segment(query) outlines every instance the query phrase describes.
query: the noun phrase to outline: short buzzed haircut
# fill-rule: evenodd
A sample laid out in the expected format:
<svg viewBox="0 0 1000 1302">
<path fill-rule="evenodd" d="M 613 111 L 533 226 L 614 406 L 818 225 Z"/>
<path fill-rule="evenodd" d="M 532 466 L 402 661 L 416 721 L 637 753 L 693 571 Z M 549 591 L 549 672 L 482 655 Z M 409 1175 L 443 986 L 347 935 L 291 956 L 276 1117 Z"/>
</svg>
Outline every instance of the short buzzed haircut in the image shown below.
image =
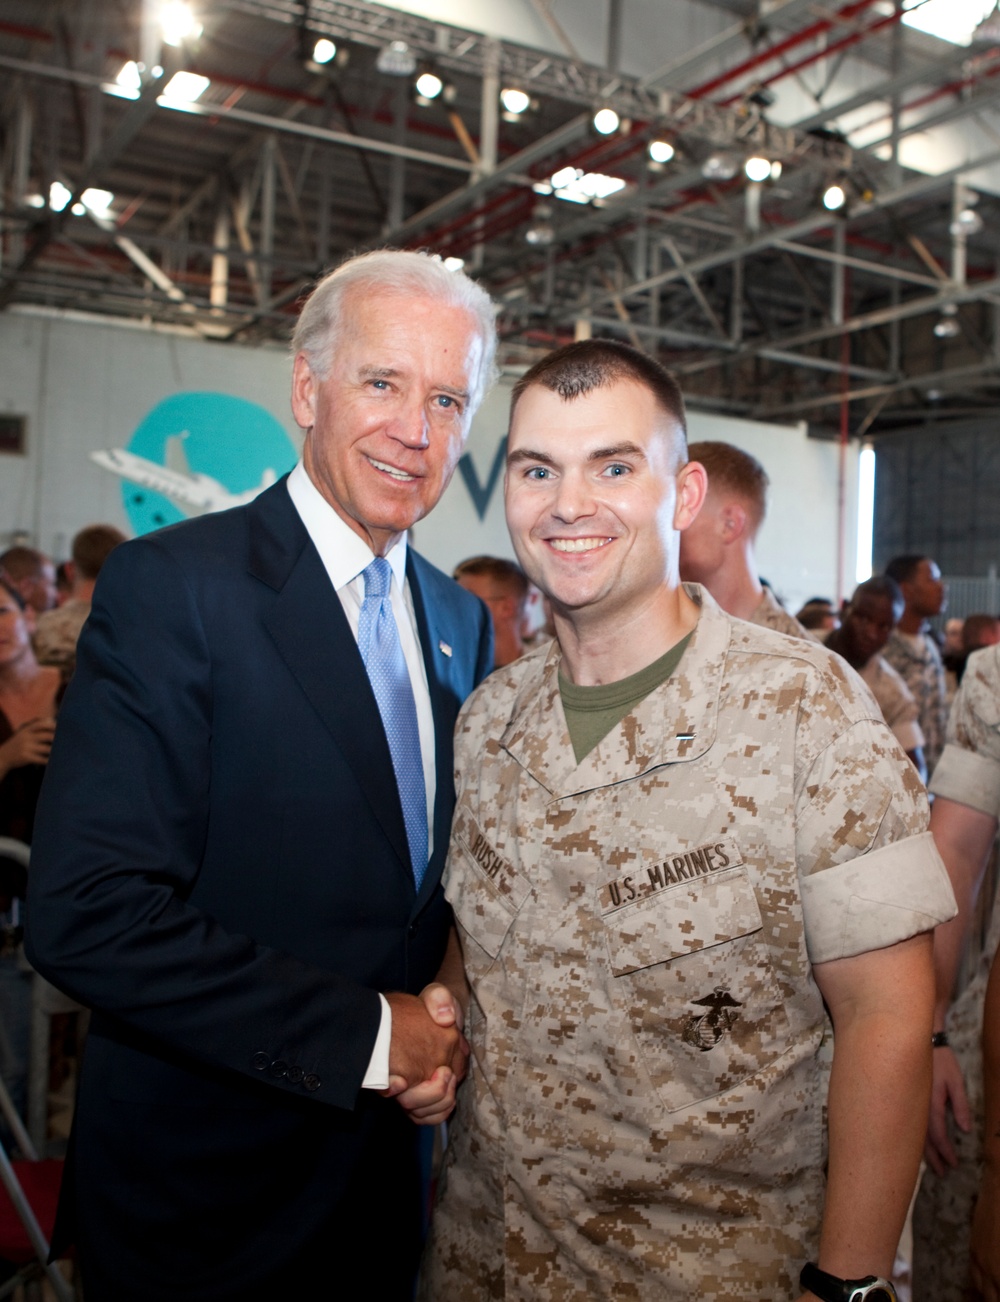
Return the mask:
<svg viewBox="0 0 1000 1302">
<path fill-rule="evenodd" d="M 709 492 L 717 486 L 736 494 L 747 504 L 754 534 L 765 519 L 770 480 L 762 464 L 749 453 L 728 443 L 719 441 L 700 441 L 691 444 L 688 449 L 690 459 L 701 463 L 707 471 Z"/>
<path fill-rule="evenodd" d="M 901 585 L 912 580 L 918 568 L 923 561 L 931 559 L 925 554 L 904 554 L 894 558 L 885 566 L 885 574 L 895 580 L 897 584 Z"/>
<path fill-rule="evenodd" d="M 675 377 L 654 358 L 624 343 L 606 339 L 591 339 L 567 345 L 550 353 L 534 365 L 517 381 L 512 390 L 510 411 L 511 421 L 521 396 L 529 387 L 539 386 L 556 393 L 567 402 L 585 396 L 598 389 L 621 383 L 634 383 L 652 392 L 658 406 L 673 422 L 677 430 L 678 457 L 682 465 L 686 458 L 686 422 L 683 396 Z"/>
<path fill-rule="evenodd" d="M 108 556 L 115 547 L 126 540 L 125 535 L 116 527 L 106 524 L 96 524 L 85 527 L 77 533 L 72 542 L 72 558 L 78 577 L 89 580 L 96 579 Z"/>
<path fill-rule="evenodd" d="M 21 545 L 8 548 L 0 557 L 0 570 L 12 581 L 16 583 L 26 579 L 41 578 L 49 559 L 36 549 Z"/>
<path fill-rule="evenodd" d="M 848 604 L 853 607 L 860 596 L 869 595 L 888 598 L 892 606 L 894 617 L 894 622 L 898 622 L 905 607 L 905 601 L 898 583 L 892 576 L 887 574 L 882 576 L 875 576 L 863 582 L 857 586 Z"/>
<path fill-rule="evenodd" d="M 485 555 L 479 555 L 464 560 L 454 569 L 453 578 L 457 580 L 466 575 L 491 579 L 507 593 L 515 598 L 519 610 L 522 610 L 527 599 L 529 590 L 529 581 L 521 567 L 509 559 Z"/>
<path fill-rule="evenodd" d="M 962 640 L 963 650 L 968 653 L 986 646 L 996 644 L 1000 637 L 1000 620 L 995 616 L 984 613 L 974 613 L 965 618 L 962 629 Z"/>
</svg>

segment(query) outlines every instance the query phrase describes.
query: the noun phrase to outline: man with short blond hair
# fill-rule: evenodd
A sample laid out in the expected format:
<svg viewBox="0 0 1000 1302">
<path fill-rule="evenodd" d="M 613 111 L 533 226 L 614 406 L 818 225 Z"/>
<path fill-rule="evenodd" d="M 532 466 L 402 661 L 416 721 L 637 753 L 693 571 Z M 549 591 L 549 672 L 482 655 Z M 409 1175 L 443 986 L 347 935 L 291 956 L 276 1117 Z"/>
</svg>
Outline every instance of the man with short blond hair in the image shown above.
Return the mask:
<svg viewBox="0 0 1000 1302">
<path fill-rule="evenodd" d="M 760 461 L 745 451 L 725 442 L 704 441 L 691 444 L 690 456 L 704 465 L 708 476 L 708 489 L 705 504 L 690 529 L 681 536 L 680 577 L 706 587 L 722 608 L 735 617 L 793 636 L 813 640 L 807 630 L 780 605 L 769 587 L 762 584 L 756 570 L 755 541 L 766 514 L 769 479 Z"/>
</svg>

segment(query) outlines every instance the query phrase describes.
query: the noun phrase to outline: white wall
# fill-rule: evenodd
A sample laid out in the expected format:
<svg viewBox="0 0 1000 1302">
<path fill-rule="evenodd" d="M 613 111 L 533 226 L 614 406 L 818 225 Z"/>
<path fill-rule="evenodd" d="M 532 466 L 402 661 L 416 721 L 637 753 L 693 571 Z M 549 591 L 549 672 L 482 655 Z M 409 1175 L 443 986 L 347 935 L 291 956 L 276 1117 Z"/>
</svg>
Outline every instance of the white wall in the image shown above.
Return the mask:
<svg viewBox="0 0 1000 1302">
<path fill-rule="evenodd" d="M 227 346 L 175 334 L 14 310 L 0 316 L 0 412 L 28 415 L 28 448 L 25 456 L 0 456 L 0 545 L 22 529 L 40 548 L 62 559 L 74 532 L 86 523 L 108 520 L 129 532 L 119 480 L 89 460 L 91 450 L 126 446 L 134 430 L 158 402 L 181 391 L 213 390 L 238 396 L 260 404 L 282 424 L 298 448 L 301 440 L 288 408 L 290 366 L 283 349 Z M 772 479 L 771 509 L 759 540 L 758 558 L 762 572 L 793 609 L 814 593 L 834 595 L 836 574 L 837 446 L 807 439 L 802 427 L 764 425 L 692 412 L 689 419 L 691 438 L 719 438 L 741 446 L 761 458 Z M 464 471 L 460 468 L 436 512 L 415 527 L 415 544 L 434 562 L 448 571 L 462 558 L 477 553 L 513 555 L 503 519 L 501 468 L 480 516 L 469 482 L 484 498 L 506 430 L 509 382 L 502 382 L 487 399 L 473 424 Z M 853 587 L 857 451 L 848 452 L 847 587 Z"/>
</svg>

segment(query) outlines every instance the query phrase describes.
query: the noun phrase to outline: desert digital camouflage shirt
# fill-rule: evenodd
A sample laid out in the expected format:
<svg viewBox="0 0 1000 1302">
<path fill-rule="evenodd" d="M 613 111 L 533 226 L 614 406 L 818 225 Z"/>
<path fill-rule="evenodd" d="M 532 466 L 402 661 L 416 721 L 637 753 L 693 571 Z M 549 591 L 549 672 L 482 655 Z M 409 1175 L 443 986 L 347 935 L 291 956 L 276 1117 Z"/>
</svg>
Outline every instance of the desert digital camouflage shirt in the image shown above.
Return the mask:
<svg viewBox="0 0 1000 1302">
<path fill-rule="evenodd" d="M 925 740 L 924 750 L 928 773 L 932 773 L 944 747 L 948 715 L 943 665 L 937 645 L 929 635 L 923 633 L 916 635 L 904 634 L 898 628 L 893 631 L 883 651 L 884 658 L 903 678 L 917 702 L 919 713 L 919 721 Z"/>
<path fill-rule="evenodd" d="M 953 704 L 947 731 L 947 744 L 929 785 L 933 793 L 970 806 L 995 818 L 1000 816 L 1000 646 L 982 648 L 969 656 L 958 693 Z"/>
<path fill-rule="evenodd" d="M 771 628 L 786 635 L 810 641 L 815 641 L 811 633 L 778 602 L 769 588 L 764 587 L 761 600 L 748 621 L 757 626 Z"/>
<path fill-rule="evenodd" d="M 817 1247 L 821 1216 L 831 1030 L 810 964 L 885 946 L 931 927 L 954 912 L 950 886 L 926 828 L 927 802 L 917 777 L 851 669 L 821 647 L 728 618 L 699 588 L 688 588 L 703 609 L 691 642 L 673 676 L 639 705 L 577 766 L 567 734 L 558 688 L 559 648 L 555 643 L 494 674 L 468 701 L 455 734 L 458 802 L 446 878 L 473 993 L 468 1024 L 473 1056 L 453 1127 L 422 1285 L 424 1299 L 643 1300 L 779 1302 L 798 1297 L 798 1269 Z"/>
<path fill-rule="evenodd" d="M 882 656 L 877 654 L 868 661 L 859 672 L 861 677 L 871 690 L 880 709 L 882 716 L 904 751 L 912 751 L 924 745 L 924 738 L 918 721 L 919 711 L 917 703 L 903 679 Z"/>
</svg>

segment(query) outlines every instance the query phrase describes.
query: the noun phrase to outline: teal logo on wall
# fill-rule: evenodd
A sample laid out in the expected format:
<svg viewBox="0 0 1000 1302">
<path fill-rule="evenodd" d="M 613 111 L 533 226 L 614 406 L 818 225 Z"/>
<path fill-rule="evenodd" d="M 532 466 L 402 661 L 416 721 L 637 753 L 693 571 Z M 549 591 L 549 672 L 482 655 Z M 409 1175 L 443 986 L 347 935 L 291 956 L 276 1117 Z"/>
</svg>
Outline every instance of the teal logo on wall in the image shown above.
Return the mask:
<svg viewBox="0 0 1000 1302">
<path fill-rule="evenodd" d="M 278 420 L 258 404 L 226 394 L 210 392 L 187 392 L 170 397 L 157 404 L 137 427 L 127 447 L 91 452 L 92 460 L 121 478 L 124 509 L 137 536 L 197 515 L 247 503 L 295 465 L 297 449 Z"/>
</svg>

